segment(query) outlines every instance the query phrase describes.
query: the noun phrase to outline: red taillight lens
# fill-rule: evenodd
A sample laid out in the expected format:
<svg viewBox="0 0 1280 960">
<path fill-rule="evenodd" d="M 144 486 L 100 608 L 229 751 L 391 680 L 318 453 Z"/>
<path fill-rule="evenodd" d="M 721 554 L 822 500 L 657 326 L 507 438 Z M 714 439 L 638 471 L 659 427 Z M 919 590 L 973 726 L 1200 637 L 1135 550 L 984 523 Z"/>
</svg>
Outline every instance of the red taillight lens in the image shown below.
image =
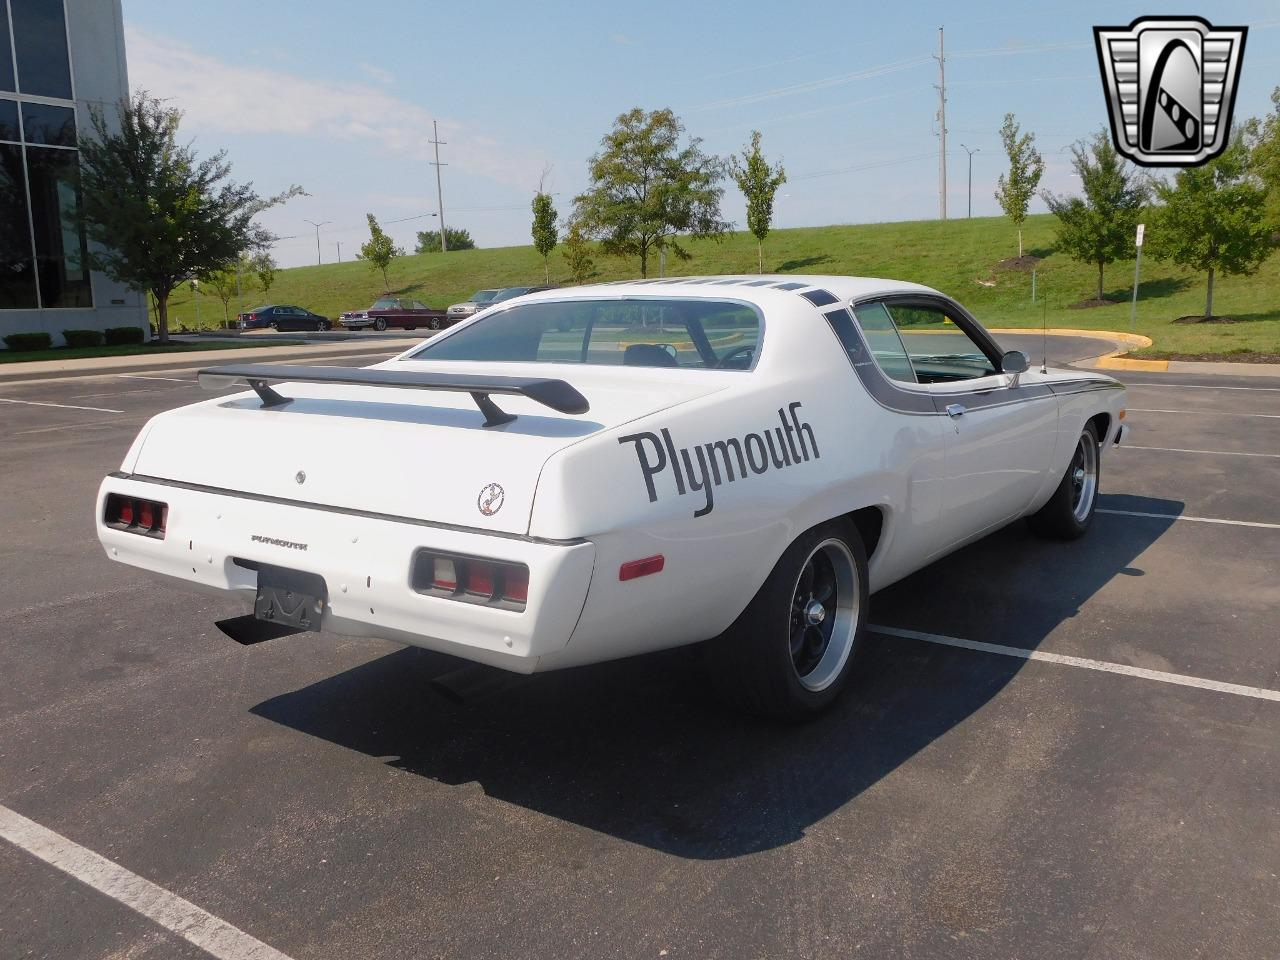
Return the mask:
<svg viewBox="0 0 1280 960">
<path fill-rule="evenodd" d="M 129 532 L 163 539 L 166 533 L 168 506 L 164 503 L 128 497 L 117 494 L 108 494 L 104 511 L 104 519 L 107 524 Z"/>
<path fill-rule="evenodd" d="M 628 562 L 621 565 L 619 573 L 619 581 L 626 581 L 658 573 L 664 569 L 665 559 L 663 555 L 658 555 L 647 558 Z"/>
<path fill-rule="evenodd" d="M 432 586 L 438 589 L 453 592 L 457 587 L 457 574 L 453 560 L 446 558 L 434 558 L 433 563 L 433 569 Z"/>
<path fill-rule="evenodd" d="M 468 593 L 486 597 L 492 597 L 494 592 L 495 574 L 495 564 L 480 560 L 467 560 L 466 565 L 466 589 Z"/>
<path fill-rule="evenodd" d="M 527 567 L 512 565 L 504 566 L 502 598 L 506 600 L 523 604 L 527 602 L 529 581 L 529 572 Z"/>
</svg>

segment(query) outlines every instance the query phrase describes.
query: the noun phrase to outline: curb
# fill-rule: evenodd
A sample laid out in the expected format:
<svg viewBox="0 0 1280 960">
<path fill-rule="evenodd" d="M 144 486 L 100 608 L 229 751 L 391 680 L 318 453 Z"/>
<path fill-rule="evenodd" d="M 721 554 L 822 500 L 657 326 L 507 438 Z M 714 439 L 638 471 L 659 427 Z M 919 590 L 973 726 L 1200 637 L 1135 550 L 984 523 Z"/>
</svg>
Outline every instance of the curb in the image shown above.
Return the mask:
<svg viewBox="0 0 1280 960">
<path fill-rule="evenodd" d="M 993 328 L 992 333 L 1016 334 L 1041 332 L 1051 336 L 1068 336 L 1098 339 L 1110 342 L 1117 348 L 1090 361 L 1083 361 L 1080 365 L 1097 369 L 1138 370 L 1154 372 L 1168 372 L 1170 361 L 1137 359 L 1121 356 L 1131 350 L 1151 347 L 1154 341 L 1143 335 L 1122 332 L 1065 328 L 1056 328 L 1045 331 L 1037 331 L 1033 328 Z"/>
</svg>

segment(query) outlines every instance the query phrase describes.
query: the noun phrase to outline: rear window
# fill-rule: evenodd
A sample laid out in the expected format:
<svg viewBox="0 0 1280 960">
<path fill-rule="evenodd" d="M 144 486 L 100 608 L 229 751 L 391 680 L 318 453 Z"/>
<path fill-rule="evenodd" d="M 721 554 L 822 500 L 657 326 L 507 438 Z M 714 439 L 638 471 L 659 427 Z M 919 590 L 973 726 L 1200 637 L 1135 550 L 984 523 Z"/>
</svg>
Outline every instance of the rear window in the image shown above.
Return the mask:
<svg viewBox="0 0 1280 960">
<path fill-rule="evenodd" d="M 519 304 L 484 318 L 430 343 L 411 355 L 411 359 L 504 362 L 573 363 L 603 365 L 747 370 L 752 366 L 761 337 L 761 318 L 751 306 L 730 301 L 691 299 L 583 299 Z"/>
</svg>

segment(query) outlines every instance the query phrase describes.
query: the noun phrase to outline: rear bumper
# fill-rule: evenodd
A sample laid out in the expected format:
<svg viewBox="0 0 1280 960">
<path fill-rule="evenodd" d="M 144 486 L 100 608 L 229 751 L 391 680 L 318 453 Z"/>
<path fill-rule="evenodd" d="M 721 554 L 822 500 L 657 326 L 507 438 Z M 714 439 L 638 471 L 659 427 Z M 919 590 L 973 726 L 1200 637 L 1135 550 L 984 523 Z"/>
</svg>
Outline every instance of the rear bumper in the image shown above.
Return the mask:
<svg viewBox="0 0 1280 960">
<path fill-rule="evenodd" d="M 96 504 L 95 527 L 110 559 L 185 581 L 208 592 L 239 595 L 252 605 L 258 574 L 236 560 L 288 567 L 323 576 L 329 594 L 322 627 L 347 635 L 378 637 L 439 651 L 523 673 L 534 672 L 540 658 L 566 647 L 585 601 L 595 559 L 595 546 L 588 542 L 548 543 L 282 503 L 112 474 L 102 482 Z M 526 564 L 530 571 L 528 602 L 519 612 L 420 594 L 410 586 L 413 552 L 424 548 Z M 169 505 L 166 537 L 162 540 L 107 527 L 103 522 L 104 499 L 109 492 L 164 502 Z M 275 542 L 254 541 L 255 535 Z"/>
</svg>

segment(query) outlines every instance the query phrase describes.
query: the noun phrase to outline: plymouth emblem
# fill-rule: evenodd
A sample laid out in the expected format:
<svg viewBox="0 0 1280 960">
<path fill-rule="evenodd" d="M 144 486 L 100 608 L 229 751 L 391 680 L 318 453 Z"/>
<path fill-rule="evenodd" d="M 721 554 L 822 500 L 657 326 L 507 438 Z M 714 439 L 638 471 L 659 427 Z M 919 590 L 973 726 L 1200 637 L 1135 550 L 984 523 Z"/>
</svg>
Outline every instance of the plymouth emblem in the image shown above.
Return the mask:
<svg viewBox="0 0 1280 960">
<path fill-rule="evenodd" d="M 496 483 L 490 483 L 481 489 L 477 502 L 478 509 L 484 516 L 492 516 L 500 510 L 504 502 L 505 496 L 503 487 Z"/>
</svg>

